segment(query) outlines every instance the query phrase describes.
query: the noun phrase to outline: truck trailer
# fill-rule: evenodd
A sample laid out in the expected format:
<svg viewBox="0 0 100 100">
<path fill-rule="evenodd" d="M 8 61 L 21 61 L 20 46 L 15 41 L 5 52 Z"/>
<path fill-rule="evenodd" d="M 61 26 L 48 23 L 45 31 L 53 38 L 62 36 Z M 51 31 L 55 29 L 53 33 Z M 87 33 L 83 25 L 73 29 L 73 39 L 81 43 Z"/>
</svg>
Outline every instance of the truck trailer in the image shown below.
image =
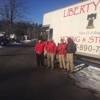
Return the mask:
<svg viewBox="0 0 100 100">
<path fill-rule="evenodd" d="M 67 40 L 69 37 L 73 39 L 77 46 L 77 50 L 76 54 L 81 55 L 82 55 L 95 58 L 100 58 L 100 0 L 86 0 L 88 1 L 80 2 L 67 6 L 54 10 L 44 13 L 43 18 L 43 27 L 45 31 L 41 32 L 41 35 L 44 39 L 53 38 L 53 39 L 56 44 L 57 45 L 60 41 L 60 39 L 64 39 L 64 40 L 67 44 Z"/>
</svg>

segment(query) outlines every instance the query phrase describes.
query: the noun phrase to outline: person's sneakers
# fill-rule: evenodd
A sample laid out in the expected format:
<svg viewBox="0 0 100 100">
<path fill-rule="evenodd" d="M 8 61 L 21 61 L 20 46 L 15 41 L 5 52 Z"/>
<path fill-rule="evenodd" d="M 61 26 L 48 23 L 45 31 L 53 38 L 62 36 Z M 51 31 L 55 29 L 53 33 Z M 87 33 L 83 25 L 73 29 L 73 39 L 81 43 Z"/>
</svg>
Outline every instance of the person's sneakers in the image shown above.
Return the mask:
<svg viewBox="0 0 100 100">
<path fill-rule="evenodd" d="M 73 74 L 75 73 L 70 71 L 70 72 L 68 73 Z"/>
<path fill-rule="evenodd" d="M 63 69 L 63 67 L 60 67 L 58 68 Z"/>
<path fill-rule="evenodd" d="M 69 71 L 70 73 L 70 70 L 66 69 L 68 73 Z"/>
<path fill-rule="evenodd" d="M 67 70 L 67 73 L 70 74 L 70 70 Z"/>
<path fill-rule="evenodd" d="M 55 67 L 50 68 L 53 70 L 54 68 Z"/>
</svg>

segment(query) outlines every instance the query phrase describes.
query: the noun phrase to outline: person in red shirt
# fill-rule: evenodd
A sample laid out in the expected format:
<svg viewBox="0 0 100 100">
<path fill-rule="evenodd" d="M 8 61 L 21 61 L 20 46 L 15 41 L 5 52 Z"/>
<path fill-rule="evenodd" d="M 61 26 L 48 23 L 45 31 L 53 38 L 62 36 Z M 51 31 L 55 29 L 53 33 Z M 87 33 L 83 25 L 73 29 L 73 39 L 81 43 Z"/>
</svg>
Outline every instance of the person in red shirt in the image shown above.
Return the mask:
<svg viewBox="0 0 100 100">
<path fill-rule="evenodd" d="M 59 45 L 58 43 L 57 49 L 58 53 L 59 61 L 60 66 L 58 67 L 66 69 L 65 59 L 66 51 L 66 44 L 65 44 L 63 39 L 61 39 L 61 43 Z"/>
<path fill-rule="evenodd" d="M 40 65 L 43 69 L 44 65 L 44 53 L 43 55 L 44 51 L 44 44 L 42 43 L 42 39 L 40 38 L 39 37 L 38 41 L 35 46 L 36 57 L 37 61 L 37 67 L 40 67 Z"/>
<path fill-rule="evenodd" d="M 49 38 L 49 40 L 45 46 L 45 49 L 47 53 L 47 60 L 48 66 L 46 68 L 50 67 L 50 65 L 53 70 L 54 68 L 54 58 L 56 51 L 56 45 L 52 40 L 52 38 Z"/>
</svg>

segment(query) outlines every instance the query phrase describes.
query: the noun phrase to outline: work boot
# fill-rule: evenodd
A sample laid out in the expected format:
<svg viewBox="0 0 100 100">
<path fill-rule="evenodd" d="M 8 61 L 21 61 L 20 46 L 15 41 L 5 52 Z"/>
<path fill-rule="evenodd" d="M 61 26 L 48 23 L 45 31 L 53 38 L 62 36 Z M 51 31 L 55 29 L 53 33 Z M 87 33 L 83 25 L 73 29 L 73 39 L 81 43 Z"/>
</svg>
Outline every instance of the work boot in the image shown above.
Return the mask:
<svg viewBox="0 0 100 100">
<path fill-rule="evenodd" d="M 53 70 L 54 68 L 55 67 L 50 68 Z"/>
<path fill-rule="evenodd" d="M 75 73 L 70 71 L 70 72 L 68 73 L 73 74 Z"/>
</svg>

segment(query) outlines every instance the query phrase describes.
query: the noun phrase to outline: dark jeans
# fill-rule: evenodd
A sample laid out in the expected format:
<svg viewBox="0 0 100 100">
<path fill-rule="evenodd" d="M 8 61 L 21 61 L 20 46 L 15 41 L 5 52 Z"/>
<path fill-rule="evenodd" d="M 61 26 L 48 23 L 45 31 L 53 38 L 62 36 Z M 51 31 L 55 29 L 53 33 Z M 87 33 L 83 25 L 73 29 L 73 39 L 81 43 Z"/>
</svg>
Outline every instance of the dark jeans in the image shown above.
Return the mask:
<svg viewBox="0 0 100 100">
<path fill-rule="evenodd" d="M 39 54 L 37 52 L 36 56 L 37 60 L 37 65 L 38 67 L 43 66 L 44 66 L 44 54 L 43 53 Z"/>
</svg>

